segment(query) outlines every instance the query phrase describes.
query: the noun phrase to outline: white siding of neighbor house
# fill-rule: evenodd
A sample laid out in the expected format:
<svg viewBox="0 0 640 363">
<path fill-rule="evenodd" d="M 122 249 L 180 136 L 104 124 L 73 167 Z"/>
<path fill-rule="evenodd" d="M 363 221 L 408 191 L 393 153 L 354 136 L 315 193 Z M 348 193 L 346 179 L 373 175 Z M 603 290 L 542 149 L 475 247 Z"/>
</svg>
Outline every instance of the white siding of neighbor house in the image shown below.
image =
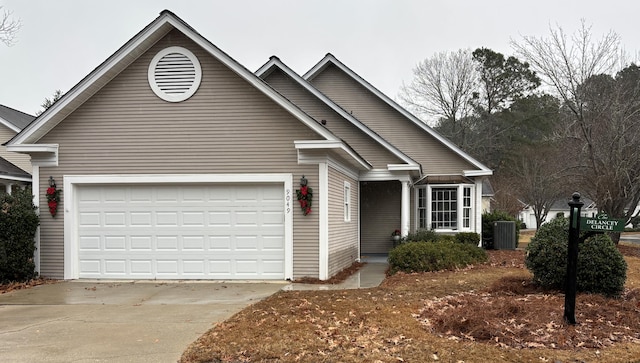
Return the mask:
<svg viewBox="0 0 640 363">
<path fill-rule="evenodd" d="M 152 174 L 293 173 L 294 187 L 303 173 L 308 179 L 311 187 L 318 189 L 318 167 L 314 165 L 298 165 L 294 140 L 315 140 L 321 138 L 274 102 L 215 59 L 175 29 L 168 34 L 66 118 L 38 142 L 43 144 L 54 143 L 59 145 L 59 166 L 40 168 L 40 209 L 47 210 L 45 193 L 49 176 L 53 176 L 61 187 L 65 175 L 118 174 Z M 169 46 L 182 46 L 193 52 L 198 58 L 202 67 L 202 83 L 196 94 L 184 102 L 170 103 L 159 99 L 150 89 L 147 79 L 147 67 L 157 52 Z M 318 276 L 318 213 L 305 216 L 294 207 L 294 277 Z M 63 240 L 64 201 L 62 199 L 58 216 L 53 218 L 47 213 L 41 213 L 41 275 L 54 278 L 63 278 L 64 245 Z"/>
<path fill-rule="evenodd" d="M 318 89 L 347 111 L 351 113 L 375 132 L 394 145 L 407 155 L 421 164 L 424 174 L 448 174 L 461 175 L 463 170 L 478 169 L 406 118 L 371 92 L 333 65 L 329 66 L 309 81 Z"/>
<path fill-rule="evenodd" d="M 357 181 L 347 176 L 329 165 L 329 276 L 333 275 L 345 268 L 348 267 L 359 258 L 358 249 L 359 210 L 358 199 L 359 187 Z M 346 181 L 350 184 L 351 194 L 351 216 L 350 221 L 345 222 L 344 209 L 344 185 Z"/>
</svg>

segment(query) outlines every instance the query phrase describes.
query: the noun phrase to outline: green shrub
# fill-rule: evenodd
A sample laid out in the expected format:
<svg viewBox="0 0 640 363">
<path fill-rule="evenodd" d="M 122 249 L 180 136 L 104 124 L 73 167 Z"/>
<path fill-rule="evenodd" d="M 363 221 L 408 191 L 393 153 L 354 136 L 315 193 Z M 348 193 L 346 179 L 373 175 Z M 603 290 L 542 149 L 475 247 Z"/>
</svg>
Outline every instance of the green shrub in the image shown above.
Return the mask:
<svg viewBox="0 0 640 363">
<path fill-rule="evenodd" d="M 496 211 L 489 213 L 484 213 L 482 216 L 482 245 L 487 249 L 493 249 L 494 236 L 493 235 L 493 226 L 494 222 L 499 221 L 514 221 L 516 226 L 516 248 L 519 240 L 519 233 L 521 225 L 521 222 L 514 217 L 510 215 L 506 212 L 496 210 Z"/>
<path fill-rule="evenodd" d="M 439 236 L 434 230 L 426 229 L 418 229 L 417 231 L 409 233 L 404 239 L 404 241 L 409 242 L 433 242 L 438 240 Z"/>
<path fill-rule="evenodd" d="M 457 243 L 473 245 L 474 246 L 478 246 L 480 239 L 480 238 L 479 234 L 472 232 L 461 232 L 459 233 L 458 233 L 454 236 Z"/>
<path fill-rule="evenodd" d="M 483 249 L 467 244 L 463 244 L 447 242 L 408 242 L 400 245 L 390 251 L 389 256 L 390 274 L 400 271 L 407 272 L 423 272 L 445 270 L 464 267 L 470 264 L 476 263 L 487 262 L 487 257 L 486 253 Z"/>
<path fill-rule="evenodd" d="M 444 234 L 442 234 L 438 236 L 437 242 L 444 242 L 455 243 L 456 241 L 456 239 L 454 235 Z"/>
<path fill-rule="evenodd" d="M 584 243 L 579 246 L 579 254 L 577 266 L 578 276 L 578 291 L 602 294 L 608 296 L 616 296 L 623 292 L 625 283 L 627 266 L 626 261 L 609 236 L 605 234 L 600 234 L 588 239 Z"/>
<path fill-rule="evenodd" d="M 36 208 L 33 204 L 31 189 L 25 190 L 15 190 L 13 195 L 5 194 L 0 195 L 0 284 L 15 281 L 26 281 L 36 276 L 33 258 L 35 250 L 35 235 L 39 222 L 39 218 L 35 212 Z"/>
<path fill-rule="evenodd" d="M 626 262 L 609 237 L 603 234 L 599 234 L 588 239 L 579 245 L 577 268 L 577 290 L 581 292 L 597 293 L 609 296 L 619 295 L 623 291 L 626 278 Z M 558 289 L 564 291 L 567 265 L 568 233 L 568 219 L 561 217 L 557 217 L 541 226 L 527 247 L 525 262 L 526 267 L 533 273 L 535 281 L 544 287 Z"/>
</svg>

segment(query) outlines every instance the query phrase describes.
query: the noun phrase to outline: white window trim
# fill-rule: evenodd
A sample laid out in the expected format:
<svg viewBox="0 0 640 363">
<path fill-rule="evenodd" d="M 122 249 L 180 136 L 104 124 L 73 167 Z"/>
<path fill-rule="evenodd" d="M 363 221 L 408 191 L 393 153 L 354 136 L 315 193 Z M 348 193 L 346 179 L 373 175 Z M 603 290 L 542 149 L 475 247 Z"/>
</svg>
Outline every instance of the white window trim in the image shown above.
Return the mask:
<svg viewBox="0 0 640 363">
<path fill-rule="evenodd" d="M 432 224 L 432 189 L 445 188 L 457 188 L 457 229 L 434 229 L 438 232 L 454 232 L 471 232 L 476 230 L 474 217 L 477 207 L 474 196 L 475 194 L 475 184 L 430 184 L 425 186 L 416 186 L 415 189 L 426 189 L 426 195 L 427 199 L 426 204 L 426 221 L 427 228 L 431 228 Z M 468 228 L 463 227 L 463 193 L 465 187 L 470 188 L 471 192 L 470 224 Z M 414 193 L 415 225 L 420 227 L 419 208 L 419 194 L 417 191 Z"/>
<path fill-rule="evenodd" d="M 348 181 L 344 181 L 343 194 L 344 217 L 344 222 L 351 222 L 351 185 Z"/>
</svg>

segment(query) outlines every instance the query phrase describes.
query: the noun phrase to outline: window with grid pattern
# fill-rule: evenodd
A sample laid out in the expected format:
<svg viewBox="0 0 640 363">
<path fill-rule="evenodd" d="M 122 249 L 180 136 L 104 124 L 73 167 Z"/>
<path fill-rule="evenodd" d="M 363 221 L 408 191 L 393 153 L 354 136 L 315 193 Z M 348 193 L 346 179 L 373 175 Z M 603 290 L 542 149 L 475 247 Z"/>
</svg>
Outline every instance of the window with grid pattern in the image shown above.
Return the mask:
<svg viewBox="0 0 640 363">
<path fill-rule="evenodd" d="M 438 188 L 434 187 L 431 191 L 431 227 L 435 229 L 457 229 L 457 188 Z"/>
</svg>

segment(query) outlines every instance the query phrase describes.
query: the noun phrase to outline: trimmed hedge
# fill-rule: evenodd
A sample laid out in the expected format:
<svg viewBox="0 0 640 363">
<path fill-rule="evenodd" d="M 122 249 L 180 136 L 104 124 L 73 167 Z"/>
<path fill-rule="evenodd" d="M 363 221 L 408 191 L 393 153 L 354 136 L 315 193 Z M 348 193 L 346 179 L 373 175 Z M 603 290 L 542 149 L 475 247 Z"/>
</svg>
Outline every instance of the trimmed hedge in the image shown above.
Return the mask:
<svg viewBox="0 0 640 363">
<path fill-rule="evenodd" d="M 418 241 L 427 242 L 433 242 L 438 240 L 440 236 L 433 230 L 427 229 L 419 229 L 414 232 L 410 232 L 404 239 L 405 242 L 420 242 Z"/>
<path fill-rule="evenodd" d="M 461 232 L 454 235 L 456 243 L 468 244 L 474 246 L 478 246 L 480 241 L 480 235 L 476 233 L 472 232 Z"/>
<path fill-rule="evenodd" d="M 577 290 L 581 292 L 596 293 L 608 296 L 617 296 L 623 291 L 626 278 L 627 264 L 622 255 L 608 236 L 604 234 L 599 234 L 588 239 L 579 245 L 577 268 Z M 527 247 L 525 262 L 526 267 L 533 273 L 535 281 L 542 286 L 564 291 L 567 265 L 568 234 L 569 226 L 568 219 L 561 217 L 557 217 L 541 226 Z"/>
<path fill-rule="evenodd" d="M 0 195 L 0 283 L 24 281 L 36 277 L 35 266 L 33 259 L 35 249 L 35 234 L 39 223 L 39 219 L 36 213 L 36 208 L 33 203 L 31 189 L 14 191 L 13 195 L 5 194 Z"/>
<path fill-rule="evenodd" d="M 453 242 L 478 246 L 480 239 L 479 234 L 472 232 L 461 232 L 453 235 L 447 234 L 437 234 L 434 230 L 420 229 L 416 231 L 408 234 L 403 240 L 403 242 L 444 242 L 442 241 Z"/>
<path fill-rule="evenodd" d="M 470 264 L 487 262 L 487 254 L 483 249 L 467 244 L 443 241 L 439 242 L 406 242 L 391 250 L 389 254 L 390 275 L 400 271 L 407 272 L 424 272 L 455 269 L 464 267 Z"/>
</svg>

